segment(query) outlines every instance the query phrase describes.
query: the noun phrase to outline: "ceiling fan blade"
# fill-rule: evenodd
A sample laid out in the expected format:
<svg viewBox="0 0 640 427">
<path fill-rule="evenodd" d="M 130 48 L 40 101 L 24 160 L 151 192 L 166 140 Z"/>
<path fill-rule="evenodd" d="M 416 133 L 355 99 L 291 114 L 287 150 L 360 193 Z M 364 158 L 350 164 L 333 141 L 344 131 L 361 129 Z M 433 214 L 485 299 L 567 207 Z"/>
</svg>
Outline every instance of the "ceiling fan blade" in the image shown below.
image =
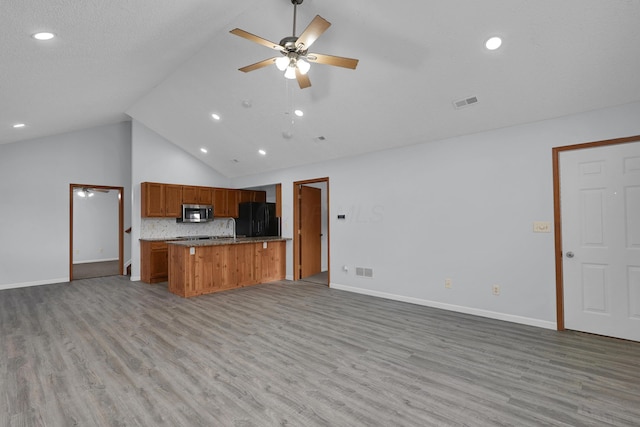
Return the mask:
<svg viewBox="0 0 640 427">
<path fill-rule="evenodd" d="M 241 68 L 238 70 L 245 72 L 249 72 L 258 69 L 266 67 L 275 63 L 276 58 L 274 57 L 275 58 L 271 58 L 249 65 Z"/>
<path fill-rule="evenodd" d="M 309 62 L 311 62 L 341 67 L 345 68 L 354 69 L 357 67 L 359 60 L 350 58 L 328 55 L 313 53 L 309 53 L 306 57 Z"/>
<path fill-rule="evenodd" d="M 331 23 L 327 21 L 319 15 L 316 15 L 315 17 L 303 32 L 298 38 L 296 42 L 296 47 L 303 45 L 302 51 L 305 51 L 314 43 L 316 39 L 326 31 L 331 25 Z"/>
<path fill-rule="evenodd" d="M 310 80 L 307 74 L 302 74 L 298 68 L 296 66 L 296 78 L 299 85 L 300 89 L 303 89 L 311 86 Z"/>
<path fill-rule="evenodd" d="M 244 38 L 248 40 L 262 45 L 275 50 L 282 51 L 283 47 L 278 44 L 265 39 L 238 28 L 233 29 L 229 32 L 231 33 Z"/>
</svg>

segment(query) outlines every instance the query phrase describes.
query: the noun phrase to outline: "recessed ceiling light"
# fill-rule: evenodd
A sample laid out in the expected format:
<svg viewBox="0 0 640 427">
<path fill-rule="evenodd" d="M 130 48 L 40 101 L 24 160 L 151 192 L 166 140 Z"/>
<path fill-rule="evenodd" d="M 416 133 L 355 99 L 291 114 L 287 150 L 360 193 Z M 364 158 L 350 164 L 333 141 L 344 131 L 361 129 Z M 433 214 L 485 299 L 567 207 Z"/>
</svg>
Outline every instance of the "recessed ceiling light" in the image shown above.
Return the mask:
<svg viewBox="0 0 640 427">
<path fill-rule="evenodd" d="M 200 148 L 200 150 L 201 152 L 206 154 L 208 151 L 207 149 L 203 147 L 204 148 Z"/>
<path fill-rule="evenodd" d="M 299 117 L 302 117 L 304 114 L 305 113 L 301 110 L 298 109 L 294 111 L 294 114 Z"/>
<path fill-rule="evenodd" d="M 258 151 L 259 154 L 264 156 L 266 155 L 266 151 L 261 149 L 259 150 Z"/>
<path fill-rule="evenodd" d="M 25 124 L 23 123 L 16 123 L 18 124 L 14 124 L 13 127 L 14 128 L 21 128 L 25 127 Z"/>
<path fill-rule="evenodd" d="M 214 113 L 210 115 L 212 116 L 211 117 L 215 120 L 220 120 L 221 117 L 218 114 Z"/>
<path fill-rule="evenodd" d="M 33 38 L 42 41 L 44 41 L 53 39 L 55 36 L 55 34 L 48 32 L 40 32 L 32 35 Z"/>
<path fill-rule="evenodd" d="M 501 45 L 503 40 L 499 37 L 495 36 L 490 38 L 486 41 L 485 45 L 488 50 L 494 50 L 498 49 Z"/>
</svg>

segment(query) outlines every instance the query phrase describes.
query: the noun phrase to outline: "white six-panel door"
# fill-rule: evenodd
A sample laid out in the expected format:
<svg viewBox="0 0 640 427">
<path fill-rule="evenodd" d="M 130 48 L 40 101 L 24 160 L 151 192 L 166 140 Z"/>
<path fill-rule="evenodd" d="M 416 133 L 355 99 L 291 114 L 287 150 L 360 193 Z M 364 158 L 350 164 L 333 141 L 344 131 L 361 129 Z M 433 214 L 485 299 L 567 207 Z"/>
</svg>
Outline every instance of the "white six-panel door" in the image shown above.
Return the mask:
<svg viewBox="0 0 640 427">
<path fill-rule="evenodd" d="M 562 229 L 564 309 L 565 328 L 631 340 L 640 341 L 640 142 L 606 146 L 560 152 L 560 190 Z"/>
</svg>

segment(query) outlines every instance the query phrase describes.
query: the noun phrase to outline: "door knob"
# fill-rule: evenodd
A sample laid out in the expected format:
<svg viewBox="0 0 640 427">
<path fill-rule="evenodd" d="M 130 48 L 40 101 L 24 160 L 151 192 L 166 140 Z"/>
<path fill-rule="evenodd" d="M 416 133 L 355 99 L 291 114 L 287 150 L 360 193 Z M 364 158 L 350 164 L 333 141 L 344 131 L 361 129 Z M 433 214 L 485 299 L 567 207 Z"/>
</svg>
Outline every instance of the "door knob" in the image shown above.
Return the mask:
<svg viewBox="0 0 640 427">
<path fill-rule="evenodd" d="M 574 253 L 570 251 L 566 253 L 566 257 L 568 258 L 572 258 L 574 257 Z"/>
</svg>

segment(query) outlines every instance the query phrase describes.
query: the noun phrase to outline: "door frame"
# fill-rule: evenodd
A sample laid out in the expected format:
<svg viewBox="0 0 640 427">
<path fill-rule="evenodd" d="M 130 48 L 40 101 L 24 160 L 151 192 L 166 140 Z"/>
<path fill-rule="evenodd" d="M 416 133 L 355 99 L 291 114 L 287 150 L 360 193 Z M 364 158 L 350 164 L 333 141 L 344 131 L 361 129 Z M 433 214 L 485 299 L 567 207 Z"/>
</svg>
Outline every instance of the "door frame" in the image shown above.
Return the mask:
<svg viewBox="0 0 640 427">
<path fill-rule="evenodd" d="M 327 287 L 331 283 L 330 278 L 330 265 L 331 261 L 330 252 L 330 192 L 329 177 L 324 177 L 293 182 L 293 224 L 294 228 L 293 233 L 293 280 L 296 281 L 300 280 L 300 242 L 299 227 L 300 215 L 299 196 L 298 187 L 302 185 L 326 182 L 326 200 L 322 201 L 327 203 L 327 255 L 328 279 Z"/>
<path fill-rule="evenodd" d="M 553 174 L 554 225 L 555 255 L 556 283 L 556 302 L 557 330 L 561 331 L 565 330 L 564 307 L 563 268 L 562 229 L 562 222 L 560 206 L 561 199 L 560 194 L 560 171 L 559 156 L 561 152 L 582 149 L 608 146 L 636 142 L 640 142 L 640 135 L 629 137 L 605 140 L 579 144 L 557 147 L 552 148 Z"/>
<path fill-rule="evenodd" d="M 74 217 L 73 213 L 74 193 L 74 189 L 87 187 L 92 188 L 118 191 L 118 227 L 119 273 L 124 276 L 124 262 L 123 264 L 124 253 L 124 187 L 119 187 L 99 185 L 81 184 L 75 184 L 71 183 L 69 187 L 69 193 L 70 207 L 69 216 L 70 220 L 69 229 L 69 282 L 73 281 L 73 225 Z"/>
</svg>

